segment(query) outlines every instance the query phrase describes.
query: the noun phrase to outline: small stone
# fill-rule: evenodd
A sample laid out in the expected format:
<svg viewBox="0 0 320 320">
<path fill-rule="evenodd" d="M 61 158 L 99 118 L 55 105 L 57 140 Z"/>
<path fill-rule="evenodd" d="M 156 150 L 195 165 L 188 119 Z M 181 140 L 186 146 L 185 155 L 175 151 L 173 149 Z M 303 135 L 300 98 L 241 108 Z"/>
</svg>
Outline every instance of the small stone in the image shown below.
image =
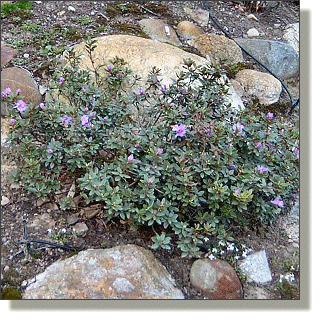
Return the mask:
<svg viewBox="0 0 320 320">
<path fill-rule="evenodd" d="M 247 32 L 247 35 L 250 37 L 255 37 L 259 36 L 259 31 L 257 29 L 253 28 L 251 30 L 250 28 Z"/>
<path fill-rule="evenodd" d="M 30 55 L 27 53 L 26 53 L 22 56 L 26 59 L 28 59 Z"/>
<path fill-rule="evenodd" d="M 10 269 L 11 268 L 7 265 L 6 265 L 3 270 L 5 273 L 9 271 Z"/>
<path fill-rule="evenodd" d="M 280 28 L 281 24 L 274 24 L 275 29 L 276 28 Z"/>
<path fill-rule="evenodd" d="M 79 221 L 79 217 L 75 214 L 73 214 L 67 217 L 67 221 L 68 225 L 72 225 L 78 222 Z"/>
<path fill-rule="evenodd" d="M 5 205 L 9 203 L 10 202 L 9 198 L 5 197 L 7 196 L 2 196 L 1 199 L 1 205 Z"/>
<path fill-rule="evenodd" d="M 177 33 L 180 38 L 184 40 L 189 40 L 194 38 L 204 33 L 204 31 L 202 30 L 197 26 L 191 22 L 187 21 L 181 21 L 177 26 Z"/>
<path fill-rule="evenodd" d="M 248 19 L 252 19 L 258 21 L 258 20 L 255 15 L 251 14 L 250 13 L 247 17 Z"/>
<path fill-rule="evenodd" d="M 88 228 L 86 224 L 82 222 L 75 224 L 73 228 L 78 235 L 81 236 L 85 236 L 89 229 Z"/>
<path fill-rule="evenodd" d="M 267 259 L 266 252 L 264 249 L 263 251 L 257 252 L 248 256 L 242 263 L 241 261 L 240 267 L 242 271 L 247 277 L 247 281 L 250 282 L 254 282 L 262 284 L 265 284 L 271 281 L 272 279 L 271 273 Z"/>
<path fill-rule="evenodd" d="M 72 6 L 68 6 L 67 10 L 68 8 L 68 11 L 73 11 L 74 12 L 77 10 Z"/>
<path fill-rule="evenodd" d="M 203 293 L 207 298 L 212 299 L 239 299 L 243 297 L 243 292 L 241 284 L 239 279 L 236 273 L 229 263 L 219 259 L 212 260 L 206 259 L 197 259 L 193 264 L 190 271 L 190 280 L 192 284 L 195 288 Z"/>
<path fill-rule="evenodd" d="M 65 11 L 63 10 L 59 12 L 56 14 L 59 16 L 61 16 L 65 14 Z"/>
</svg>

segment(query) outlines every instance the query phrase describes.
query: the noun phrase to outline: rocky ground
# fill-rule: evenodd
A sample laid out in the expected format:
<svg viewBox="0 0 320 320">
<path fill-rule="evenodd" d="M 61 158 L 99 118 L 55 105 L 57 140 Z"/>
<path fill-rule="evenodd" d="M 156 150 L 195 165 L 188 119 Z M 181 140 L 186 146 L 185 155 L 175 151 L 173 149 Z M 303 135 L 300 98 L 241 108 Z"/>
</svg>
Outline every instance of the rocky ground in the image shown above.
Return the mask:
<svg viewBox="0 0 320 320">
<path fill-rule="evenodd" d="M 165 21 L 174 27 L 182 20 L 190 20 L 182 6 L 186 6 L 195 9 L 205 9 L 204 2 L 184 1 L 162 1 L 138 2 L 140 6 L 133 6 L 131 2 L 97 1 L 33 1 L 33 7 L 29 12 L 17 11 L 7 14 L 1 21 L 1 40 L 19 50 L 11 61 L 0 67 L 20 66 L 30 71 L 39 85 L 45 87 L 50 75 L 49 68 L 51 58 L 61 53 L 61 48 L 78 43 L 89 35 L 126 34 L 144 36 L 137 22 L 143 18 L 156 17 Z M 109 248 L 122 244 L 134 244 L 150 249 L 152 232 L 148 228 L 133 232 L 123 220 L 106 222 L 101 214 L 94 215 L 96 208 L 82 208 L 82 213 L 75 217 L 75 211 L 64 211 L 60 209 L 59 204 L 51 202 L 46 203 L 24 192 L 19 186 L 13 185 L 7 176 L 17 165 L 9 160 L 10 150 L 4 145 L 1 149 L 1 193 L 2 197 L 1 232 L 1 289 L 9 285 L 22 289 L 22 282 L 43 271 L 48 265 L 70 253 L 60 248 L 44 248 L 27 257 L 23 245 L 16 243 L 22 239 L 24 228 L 23 219 L 27 219 L 29 237 L 58 242 L 70 246 L 85 246 L 85 248 Z M 268 226 L 251 226 L 245 234 L 241 233 L 236 239 L 238 243 L 244 243 L 254 251 L 266 250 L 273 279 L 269 284 L 263 285 L 249 283 L 242 278 L 245 299 L 299 299 L 299 281 L 296 282 L 297 288 L 292 287 L 279 289 L 279 277 L 287 272 L 292 267 L 296 268 L 299 263 L 299 220 L 295 217 L 289 219 L 284 215 Z M 293 2 L 268 1 L 265 10 L 252 13 L 257 18 L 247 18 L 249 13 L 244 6 L 239 5 L 239 1 L 207 1 L 208 8 L 218 23 L 233 37 L 243 37 L 250 28 L 256 28 L 260 34 L 259 39 L 282 40 L 284 28 L 289 24 L 299 22 L 299 7 Z M 194 259 L 181 258 L 178 250 L 166 251 L 161 249 L 154 252 L 155 256 L 168 270 L 175 279 L 179 287 L 188 299 L 203 299 L 204 297 L 191 286 L 189 276 L 190 269 Z M 296 100 L 299 93 L 298 78 L 285 82 Z M 223 34 L 212 21 L 206 26 L 200 26 L 206 32 Z M 298 106 L 292 116 L 287 117 L 288 103 L 287 108 L 283 114 L 284 121 L 296 123 L 298 119 Z M 72 230 L 81 223 L 85 223 L 88 229 L 83 231 L 83 236 L 75 236 Z M 91 213 L 93 217 L 89 219 L 83 219 Z M 287 97 L 283 94 L 282 99 L 287 103 Z M 256 70 L 261 67 L 255 65 Z"/>
</svg>

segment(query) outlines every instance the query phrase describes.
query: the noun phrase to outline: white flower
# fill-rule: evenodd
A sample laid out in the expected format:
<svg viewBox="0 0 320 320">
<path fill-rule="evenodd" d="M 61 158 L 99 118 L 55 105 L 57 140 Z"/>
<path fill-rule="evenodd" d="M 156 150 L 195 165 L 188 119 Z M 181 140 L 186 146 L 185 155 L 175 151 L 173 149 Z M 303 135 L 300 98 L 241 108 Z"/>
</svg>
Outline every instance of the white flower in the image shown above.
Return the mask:
<svg viewBox="0 0 320 320">
<path fill-rule="evenodd" d="M 62 234 L 63 233 L 66 233 L 67 232 L 65 228 L 61 229 Z"/>
<path fill-rule="evenodd" d="M 285 279 L 289 282 L 293 282 L 295 279 L 295 275 L 292 273 L 288 273 L 287 275 L 286 273 Z"/>
<path fill-rule="evenodd" d="M 218 251 L 218 249 L 216 248 L 212 248 L 212 252 L 215 253 L 219 252 Z"/>
<path fill-rule="evenodd" d="M 211 260 L 213 260 L 217 258 L 213 255 L 211 254 L 207 257 Z"/>
<path fill-rule="evenodd" d="M 234 243 L 228 243 L 227 250 L 228 251 L 232 251 L 236 248 L 235 247 Z"/>
<path fill-rule="evenodd" d="M 220 245 L 218 246 L 225 246 L 226 245 L 224 241 L 220 240 L 218 244 Z"/>
<path fill-rule="evenodd" d="M 240 256 L 236 255 L 234 258 L 237 260 L 241 259 L 240 258 Z"/>
<path fill-rule="evenodd" d="M 208 237 L 204 237 L 203 239 L 205 242 L 209 241 L 209 238 Z"/>
<path fill-rule="evenodd" d="M 220 253 L 221 255 L 225 253 L 225 251 L 221 250 Z"/>
<path fill-rule="evenodd" d="M 50 235 L 52 233 L 52 229 L 47 229 L 47 231 Z"/>
</svg>

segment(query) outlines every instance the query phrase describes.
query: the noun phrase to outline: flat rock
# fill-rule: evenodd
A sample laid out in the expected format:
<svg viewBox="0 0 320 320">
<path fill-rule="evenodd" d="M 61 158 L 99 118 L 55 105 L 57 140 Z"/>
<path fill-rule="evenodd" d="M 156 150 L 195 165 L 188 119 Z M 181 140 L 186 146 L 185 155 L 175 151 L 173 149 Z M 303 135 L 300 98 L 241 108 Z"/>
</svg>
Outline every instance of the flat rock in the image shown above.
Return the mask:
<svg viewBox="0 0 320 320">
<path fill-rule="evenodd" d="M 9 62 L 18 54 L 19 50 L 17 49 L 6 46 L 6 43 L 3 41 L 1 41 L 1 69 L 3 69 L 5 65 Z"/>
<path fill-rule="evenodd" d="M 282 90 L 282 86 L 279 80 L 267 73 L 257 71 L 249 69 L 239 71 L 236 75 L 235 80 L 242 86 L 246 94 L 254 96 L 258 98 L 260 103 L 264 105 L 269 105 L 274 103 L 278 101 Z"/>
<path fill-rule="evenodd" d="M 242 271 L 247 277 L 247 281 L 250 282 L 255 282 L 261 284 L 265 284 L 271 281 L 273 279 L 272 278 L 265 250 L 264 250 L 249 255 L 244 261 L 240 263 L 240 267 Z"/>
<path fill-rule="evenodd" d="M 11 67 L 5 69 L 1 71 L 1 91 L 3 91 L 7 88 L 10 88 L 14 93 L 17 89 L 21 89 L 21 96 L 23 96 L 23 100 L 28 104 L 31 103 L 35 105 L 39 104 L 41 102 L 42 98 L 37 85 L 30 73 L 26 70 L 21 68 L 15 67 Z M 7 115 L 8 113 L 7 105 L 5 103 L 1 103 L 1 115 Z"/>
<path fill-rule="evenodd" d="M 249 39 L 235 38 L 236 42 L 240 45 L 249 53 L 256 59 L 268 68 L 274 74 L 281 79 L 286 79 L 294 76 L 298 74 L 299 70 L 299 58 L 295 50 L 290 44 L 278 41 L 267 40 L 253 39 Z"/>
<path fill-rule="evenodd" d="M 283 39 L 292 46 L 298 55 L 299 55 L 299 23 L 293 23 L 295 24 L 290 24 L 285 28 L 283 36 Z"/>
<path fill-rule="evenodd" d="M 30 285 L 26 289 L 23 295 L 23 299 L 184 299 L 182 292 L 176 288 L 174 280 L 162 264 L 158 262 L 150 251 L 135 245 L 127 245 L 106 249 L 89 249 L 69 258 L 55 262 L 42 273 L 36 276 L 36 282 L 29 281 Z"/>
<path fill-rule="evenodd" d="M 152 39 L 158 41 L 171 44 L 176 46 L 180 46 L 182 45 L 175 31 L 169 25 L 164 23 L 162 20 L 158 19 L 143 19 L 138 22 L 143 31 Z"/>
<path fill-rule="evenodd" d="M 225 261 L 217 259 L 213 260 L 205 259 L 197 259 L 193 264 L 190 271 L 190 280 L 192 284 L 197 290 L 201 291 L 204 295 L 210 299 L 239 299 L 243 297 L 243 292 L 241 284 L 236 273 L 232 267 Z"/>
<path fill-rule="evenodd" d="M 233 41 L 224 36 L 220 35 L 212 34 L 204 34 L 196 37 L 188 42 L 192 46 L 199 50 L 201 54 L 207 58 L 211 62 L 215 64 L 219 64 L 223 60 L 225 59 L 224 64 L 234 64 L 243 61 L 242 51 L 238 45 Z"/>
<path fill-rule="evenodd" d="M 180 39 L 185 40 L 185 41 L 190 40 L 202 34 L 204 34 L 204 31 L 198 27 L 198 26 L 193 23 L 189 21 L 181 21 L 177 26 L 177 33 L 180 38 Z"/>
<path fill-rule="evenodd" d="M 209 21 L 209 11 L 204 10 L 200 9 L 193 9 L 186 7 L 183 8 L 183 9 L 187 15 L 188 15 L 196 22 L 200 25 L 203 26 L 207 26 Z"/>
</svg>

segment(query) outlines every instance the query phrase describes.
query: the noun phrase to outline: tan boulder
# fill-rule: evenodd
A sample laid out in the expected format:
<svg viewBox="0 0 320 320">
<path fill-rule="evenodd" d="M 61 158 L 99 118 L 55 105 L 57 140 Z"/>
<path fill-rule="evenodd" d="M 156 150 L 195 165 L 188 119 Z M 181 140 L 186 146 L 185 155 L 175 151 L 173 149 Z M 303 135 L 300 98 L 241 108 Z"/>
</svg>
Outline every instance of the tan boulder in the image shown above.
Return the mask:
<svg viewBox="0 0 320 320">
<path fill-rule="evenodd" d="M 177 33 L 181 40 L 190 40 L 204 33 L 205 32 L 193 23 L 189 21 L 181 21 L 177 26 Z"/>
<path fill-rule="evenodd" d="M 172 84 L 172 79 L 176 79 L 176 73 L 182 72 L 183 59 L 192 59 L 198 65 L 203 65 L 208 64 L 207 60 L 197 55 L 189 53 L 171 45 L 157 41 L 128 35 L 109 35 L 97 38 L 96 48 L 93 53 L 96 65 L 110 64 L 109 60 L 111 60 L 117 57 L 121 58 L 128 63 L 128 67 L 138 76 L 142 78 L 141 87 L 146 83 L 148 75 L 153 67 L 160 69 L 162 76 L 159 77 L 163 84 L 168 85 Z M 75 53 L 80 55 L 80 69 L 94 70 L 93 69 L 89 56 L 85 50 L 85 44 L 83 42 L 74 46 Z"/>
<path fill-rule="evenodd" d="M 14 93 L 17 89 L 21 89 L 21 96 L 23 96 L 23 100 L 28 104 L 31 103 L 35 105 L 39 104 L 41 102 L 42 98 L 37 85 L 33 78 L 32 78 L 30 73 L 26 70 L 21 68 L 15 67 L 10 67 L 12 68 L 7 68 L 1 71 L 1 92 L 5 90 L 6 88 L 10 88 Z M 1 115 L 7 115 L 8 111 L 6 104 L 2 103 L 1 106 Z"/>
<path fill-rule="evenodd" d="M 201 54 L 207 58 L 210 61 L 215 64 L 220 64 L 221 60 L 226 59 L 225 64 L 234 64 L 243 61 L 243 57 L 242 52 L 239 46 L 233 41 L 224 36 L 220 35 L 212 34 L 204 34 L 199 36 L 189 41 L 189 44 L 199 50 Z"/>
<path fill-rule="evenodd" d="M 258 98 L 260 103 L 264 105 L 269 105 L 274 103 L 279 100 L 282 89 L 281 83 L 276 78 L 269 74 L 249 69 L 239 71 L 236 75 L 235 80 L 242 86 L 246 94 L 254 96 Z"/>
<path fill-rule="evenodd" d="M 182 45 L 175 31 L 169 25 L 164 23 L 162 20 L 158 19 L 143 19 L 138 22 L 143 31 L 152 39 L 158 41 L 171 44 L 176 46 L 180 46 Z"/>
<path fill-rule="evenodd" d="M 1 41 L 1 69 L 10 61 L 18 54 L 19 50 L 11 47 L 6 46 L 6 43 L 3 41 Z"/>
<path fill-rule="evenodd" d="M 36 282 L 29 281 L 30 285 L 26 289 L 23 295 L 23 299 L 184 299 L 182 292 L 176 288 L 174 280 L 162 264 L 158 262 L 150 251 L 135 245 L 126 245 L 107 249 L 90 249 L 83 251 L 72 257 L 55 262 L 42 273 L 36 276 Z"/>
</svg>

